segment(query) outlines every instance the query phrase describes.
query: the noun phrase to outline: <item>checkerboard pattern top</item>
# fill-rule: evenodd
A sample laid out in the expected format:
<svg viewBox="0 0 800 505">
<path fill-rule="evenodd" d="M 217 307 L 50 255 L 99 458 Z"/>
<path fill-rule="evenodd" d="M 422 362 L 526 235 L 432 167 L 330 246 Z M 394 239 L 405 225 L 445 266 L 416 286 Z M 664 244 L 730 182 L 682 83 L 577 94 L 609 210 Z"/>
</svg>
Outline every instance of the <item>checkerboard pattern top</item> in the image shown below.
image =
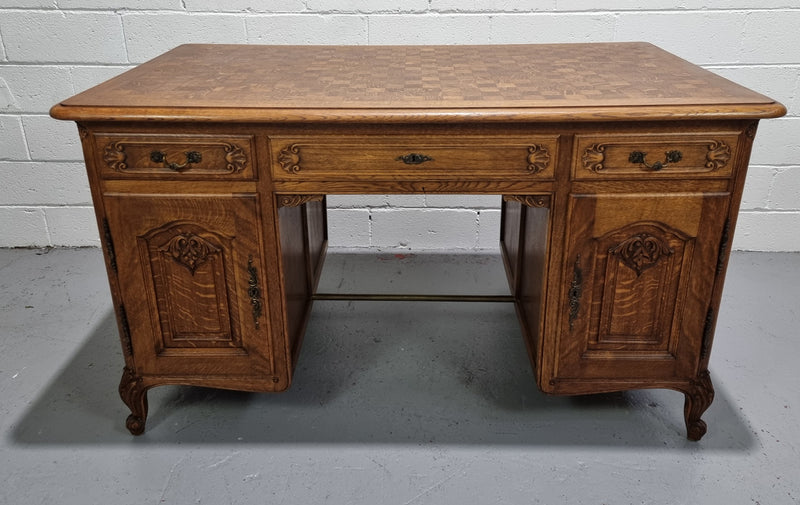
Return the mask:
<svg viewBox="0 0 800 505">
<path fill-rule="evenodd" d="M 449 110 L 462 109 L 527 110 L 539 108 L 678 106 L 701 104 L 705 107 L 774 103 L 773 101 L 646 43 L 454 46 L 269 46 L 247 45 L 184 45 L 62 103 L 66 107 L 266 109 L 273 110 L 312 109 L 406 109 Z"/>
</svg>

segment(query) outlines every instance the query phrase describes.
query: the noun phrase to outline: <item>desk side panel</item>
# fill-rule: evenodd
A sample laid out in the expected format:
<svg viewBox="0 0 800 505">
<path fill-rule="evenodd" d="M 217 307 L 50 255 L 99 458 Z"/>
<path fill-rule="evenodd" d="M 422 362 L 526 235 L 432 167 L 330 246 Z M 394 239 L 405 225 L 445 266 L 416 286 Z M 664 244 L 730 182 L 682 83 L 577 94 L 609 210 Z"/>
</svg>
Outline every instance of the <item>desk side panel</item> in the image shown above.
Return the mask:
<svg viewBox="0 0 800 505">
<path fill-rule="evenodd" d="M 532 207 L 522 205 L 523 217 L 521 230 L 520 253 L 521 253 L 518 286 L 518 302 L 526 344 L 534 371 L 538 377 L 538 372 L 541 367 L 542 321 L 544 310 L 544 287 L 547 276 L 548 239 L 549 233 L 549 209 Z"/>
</svg>

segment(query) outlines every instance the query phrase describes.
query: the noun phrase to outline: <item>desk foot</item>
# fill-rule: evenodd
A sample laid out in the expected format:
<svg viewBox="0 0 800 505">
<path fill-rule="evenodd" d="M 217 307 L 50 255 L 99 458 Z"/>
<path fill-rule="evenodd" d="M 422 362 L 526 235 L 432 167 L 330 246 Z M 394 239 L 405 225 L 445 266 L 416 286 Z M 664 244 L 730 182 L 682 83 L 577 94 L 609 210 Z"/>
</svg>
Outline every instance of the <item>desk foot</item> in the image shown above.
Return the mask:
<svg viewBox="0 0 800 505">
<path fill-rule="evenodd" d="M 141 435 L 145 430 L 145 426 L 148 409 L 147 398 L 146 394 L 148 388 L 142 385 L 142 378 L 136 375 L 132 369 L 125 366 L 119 387 L 119 392 L 122 400 L 129 408 L 131 412 L 126 421 L 126 426 L 132 435 Z"/>
<path fill-rule="evenodd" d="M 687 438 L 694 441 L 700 440 L 705 434 L 707 430 L 707 424 L 700 418 L 711 404 L 714 398 L 714 391 L 709 372 L 706 370 L 699 373 L 696 379 L 684 393 L 685 397 L 684 414 L 687 431 Z"/>
</svg>

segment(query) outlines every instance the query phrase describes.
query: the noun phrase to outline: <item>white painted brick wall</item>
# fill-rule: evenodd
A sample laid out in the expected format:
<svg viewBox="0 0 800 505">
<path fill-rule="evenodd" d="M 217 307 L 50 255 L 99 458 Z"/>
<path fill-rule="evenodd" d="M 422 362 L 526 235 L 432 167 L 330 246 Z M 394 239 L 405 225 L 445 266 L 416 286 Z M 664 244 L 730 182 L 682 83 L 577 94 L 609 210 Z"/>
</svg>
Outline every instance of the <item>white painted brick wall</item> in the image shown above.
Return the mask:
<svg viewBox="0 0 800 505">
<path fill-rule="evenodd" d="M 787 118 L 762 122 L 755 145 L 734 246 L 739 249 L 800 251 L 800 29 L 800 7 L 796 0 L 610 0 L 603 2 L 592 0 L 329 0 L 139 0 L 0 0 L 0 246 L 99 245 L 75 125 L 50 119 L 46 113 L 54 103 L 120 73 L 172 47 L 189 42 L 220 42 L 262 44 L 328 44 L 519 43 L 646 40 L 783 102 L 790 109 Z M 422 249 L 429 248 L 495 249 L 499 225 L 499 197 L 436 195 L 353 195 L 328 197 L 331 246 Z"/>
</svg>

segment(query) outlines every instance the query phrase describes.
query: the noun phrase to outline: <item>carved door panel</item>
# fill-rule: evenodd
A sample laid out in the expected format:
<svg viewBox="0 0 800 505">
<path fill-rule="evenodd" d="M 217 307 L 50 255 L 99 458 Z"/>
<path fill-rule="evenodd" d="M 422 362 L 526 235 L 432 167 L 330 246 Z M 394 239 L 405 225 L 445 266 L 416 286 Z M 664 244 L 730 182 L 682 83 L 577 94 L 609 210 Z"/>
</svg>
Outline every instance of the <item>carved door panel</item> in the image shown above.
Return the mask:
<svg viewBox="0 0 800 505">
<path fill-rule="evenodd" d="M 563 325 L 558 348 L 557 378 L 562 379 L 607 379 L 614 380 L 661 379 L 665 380 L 694 377 L 696 373 L 724 227 L 728 198 L 728 193 L 710 193 L 571 195 Z"/>
<path fill-rule="evenodd" d="M 267 309 L 265 268 L 260 253 L 261 237 L 257 195 L 226 196 L 127 195 L 105 195 L 110 230 L 113 239 L 122 299 L 129 335 L 123 337 L 123 347 L 133 354 L 137 375 L 150 375 L 231 379 L 253 376 L 277 383 L 284 374 L 275 353 Z"/>
</svg>

